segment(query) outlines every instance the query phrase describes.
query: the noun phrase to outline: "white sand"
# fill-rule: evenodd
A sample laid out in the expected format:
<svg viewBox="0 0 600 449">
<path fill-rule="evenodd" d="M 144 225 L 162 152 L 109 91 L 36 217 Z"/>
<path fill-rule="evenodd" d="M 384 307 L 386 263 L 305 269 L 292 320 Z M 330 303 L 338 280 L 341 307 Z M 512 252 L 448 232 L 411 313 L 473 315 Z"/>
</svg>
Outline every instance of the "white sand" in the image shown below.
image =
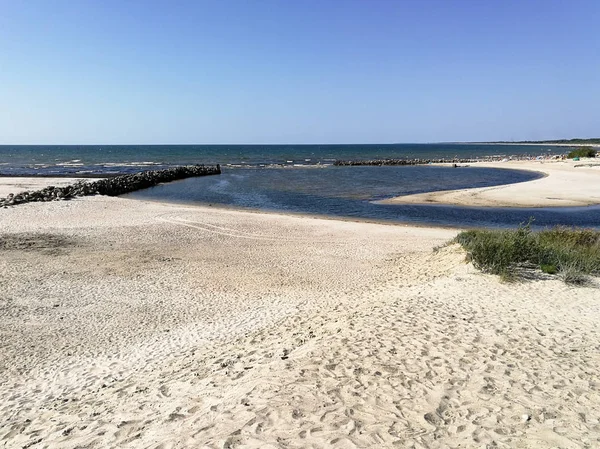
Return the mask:
<svg viewBox="0 0 600 449">
<path fill-rule="evenodd" d="M 535 171 L 545 174 L 544 178 L 526 182 L 501 186 L 432 192 L 402 196 L 379 201 L 382 204 L 445 204 L 465 206 L 492 207 L 543 207 L 584 206 L 600 204 L 600 160 L 588 159 L 577 162 L 571 161 L 528 161 L 484 162 L 468 164 L 473 167 L 502 168 Z"/>
<path fill-rule="evenodd" d="M 457 247 L 431 250 L 454 236 L 453 230 L 384 225 L 159 204 L 116 198 L 92 197 L 65 202 L 28 204 L 0 210 L 0 365 L 0 447 L 59 448 L 90 447 L 174 448 L 383 447 L 416 448 L 592 448 L 600 446 L 600 351 L 598 288 L 571 288 L 556 280 L 536 280 L 510 286 L 473 270 Z"/>
</svg>

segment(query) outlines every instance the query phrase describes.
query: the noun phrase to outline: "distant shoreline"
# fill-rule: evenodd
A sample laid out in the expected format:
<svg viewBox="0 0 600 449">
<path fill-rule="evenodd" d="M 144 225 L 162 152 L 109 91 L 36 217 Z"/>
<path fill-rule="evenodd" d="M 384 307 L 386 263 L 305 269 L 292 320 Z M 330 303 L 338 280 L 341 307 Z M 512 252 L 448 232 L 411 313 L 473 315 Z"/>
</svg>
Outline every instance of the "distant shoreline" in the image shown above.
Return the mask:
<svg viewBox="0 0 600 449">
<path fill-rule="evenodd" d="M 577 142 L 573 143 L 559 142 L 464 142 L 462 143 L 456 142 L 456 144 L 475 145 L 507 145 L 512 146 L 516 145 L 521 146 L 545 146 L 568 147 L 591 146 L 596 147 L 600 147 L 600 142 Z"/>
</svg>

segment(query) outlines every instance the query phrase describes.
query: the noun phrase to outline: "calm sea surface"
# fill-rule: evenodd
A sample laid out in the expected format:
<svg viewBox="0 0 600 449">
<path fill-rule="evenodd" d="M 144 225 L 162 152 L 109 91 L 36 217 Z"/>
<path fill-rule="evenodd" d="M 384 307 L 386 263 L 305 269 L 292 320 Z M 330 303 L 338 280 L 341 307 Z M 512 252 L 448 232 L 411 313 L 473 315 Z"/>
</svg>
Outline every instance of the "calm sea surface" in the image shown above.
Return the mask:
<svg viewBox="0 0 600 449">
<path fill-rule="evenodd" d="M 330 165 L 337 159 L 424 158 L 468 158 L 511 155 L 547 155 L 565 152 L 565 147 L 510 145 L 456 144 L 397 144 L 371 145 L 165 145 L 35 146 L 0 146 L 0 175 L 18 174 L 22 175 L 39 174 L 51 175 L 62 174 L 77 174 L 81 175 L 132 172 L 150 168 L 164 168 L 175 165 L 188 164 L 220 164 L 224 166 L 251 167 L 261 167 L 277 165 L 292 166 Z"/>
<path fill-rule="evenodd" d="M 533 157 L 565 153 L 566 147 L 509 145 L 457 144 L 399 144 L 395 145 L 157 145 L 115 146 L 0 146 L 0 175 L 99 175 L 113 173 L 129 173 L 149 169 L 159 169 L 182 164 L 222 164 L 223 175 L 190 179 L 162 185 L 127 195 L 133 198 L 301 213 L 374 220 L 469 227 L 476 226 L 513 227 L 534 217 L 536 226 L 547 226 L 559 224 L 600 228 L 600 207 L 529 209 L 501 208 L 473 208 L 425 205 L 380 205 L 373 201 L 400 195 L 429 191 L 489 186 L 528 181 L 540 176 L 532 172 L 467 167 L 455 168 L 428 166 L 388 167 L 335 167 L 331 164 L 337 159 L 422 158 L 478 158 L 492 156 L 528 155 Z"/>
</svg>

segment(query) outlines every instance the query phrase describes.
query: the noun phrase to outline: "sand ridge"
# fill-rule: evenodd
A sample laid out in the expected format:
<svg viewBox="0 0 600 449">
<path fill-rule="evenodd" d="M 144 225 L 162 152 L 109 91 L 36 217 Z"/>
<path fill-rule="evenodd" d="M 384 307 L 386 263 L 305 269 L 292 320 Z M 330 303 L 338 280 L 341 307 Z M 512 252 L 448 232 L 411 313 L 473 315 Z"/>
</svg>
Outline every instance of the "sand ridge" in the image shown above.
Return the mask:
<svg viewBox="0 0 600 449">
<path fill-rule="evenodd" d="M 7 243 L 27 239 L 27 248 L 12 244 L 0 250 L 0 375 L 0 447 L 61 448 L 88 447 L 178 448 L 191 447 L 385 447 L 456 448 L 460 447 L 591 448 L 600 444 L 599 353 L 597 287 L 573 288 L 552 279 L 505 285 L 465 264 L 463 251 L 454 245 L 442 247 L 457 232 L 452 230 L 349 222 L 95 197 L 55 203 L 29 204 L 0 211 L 0 227 Z M 57 252 L 55 242 L 65 242 Z"/>
</svg>

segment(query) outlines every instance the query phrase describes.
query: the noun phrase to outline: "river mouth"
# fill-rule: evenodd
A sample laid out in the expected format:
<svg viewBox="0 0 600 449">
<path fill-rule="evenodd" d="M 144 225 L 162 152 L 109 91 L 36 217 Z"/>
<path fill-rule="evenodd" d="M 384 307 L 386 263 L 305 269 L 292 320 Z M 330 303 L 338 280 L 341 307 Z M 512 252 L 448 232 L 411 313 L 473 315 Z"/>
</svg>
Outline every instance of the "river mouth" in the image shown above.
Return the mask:
<svg viewBox="0 0 600 449">
<path fill-rule="evenodd" d="M 434 205 L 405 205 L 377 204 L 376 201 L 399 196 L 433 191 L 495 186 L 529 181 L 540 178 L 543 174 L 530 171 L 473 167 L 414 166 L 382 167 L 271 168 L 267 169 L 223 169 L 221 176 L 187 179 L 128 194 L 128 198 L 191 204 L 209 204 L 223 207 L 306 214 L 333 217 L 455 227 L 513 227 L 533 217 L 536 226 L 570 225 L 597 227 L 600 223 L 600 207 L 554 208 L 487 208 Z"/>
</svg>

